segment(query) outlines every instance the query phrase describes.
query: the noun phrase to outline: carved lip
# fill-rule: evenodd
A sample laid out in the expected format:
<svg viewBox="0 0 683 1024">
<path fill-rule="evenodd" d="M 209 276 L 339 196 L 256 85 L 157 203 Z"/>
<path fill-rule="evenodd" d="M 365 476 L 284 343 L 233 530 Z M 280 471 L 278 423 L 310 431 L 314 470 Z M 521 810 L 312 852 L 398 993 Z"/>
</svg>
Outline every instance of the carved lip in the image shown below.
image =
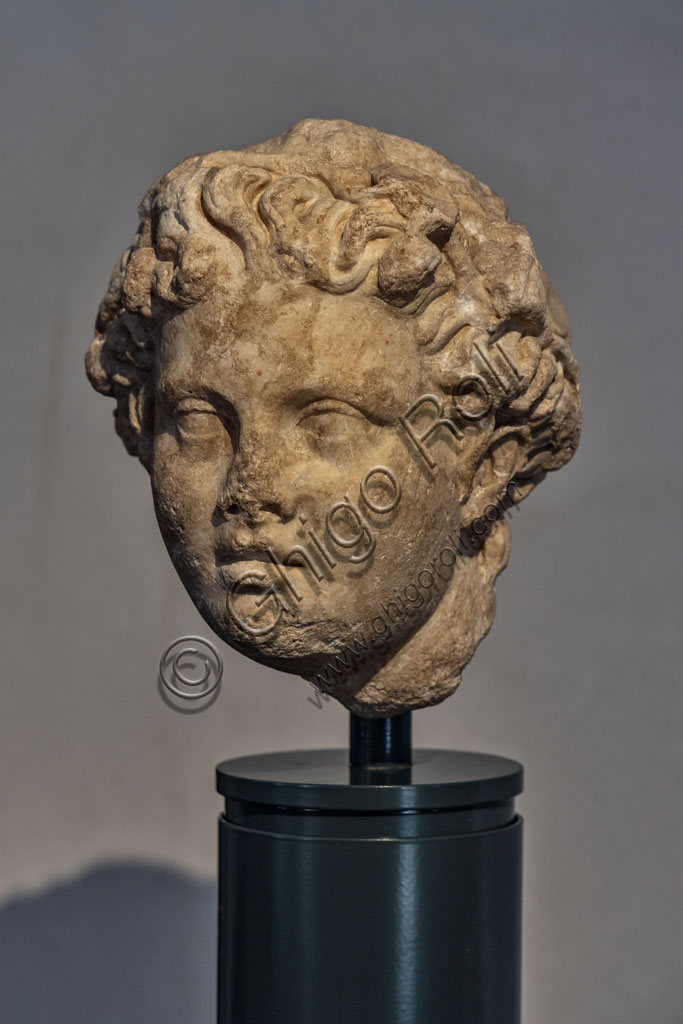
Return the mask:
<svg viewBox="0 0 683 1024">
<path fill-rule="evenodd" d="M 249 589 L 260 589 L 272 586 L 275 581 L 276 575 L 273 564 L 273 559 L 280 561 L 277 553 L 270 547 L 246 546 L 222 547 L 216 551 L 216 565 L 219 571 L 230 583 L 234 583 L 252 571 L 254 576 L 244 581 L 240 588 L 240 592 L 245 592 Z"/>
<path fill-rule="evenodd" d="M 248 561 L 271 562 L 267 549 L 248 547 L 243 549 L 223 549 L 216 553 L 216 561 L 218 565 L 231 565 L 236 563 Z M 275 559 L 278 556 L 274 555 Z"/>
<path fill-rule="evenodd" d="M 272 546 L 250 545 L 232 545 L 219 547 L 216 551 L 216 563 L 218 567 L 228 567 L 243 563 L 264 563 L 272 565 L 274 560 L 281 564 L 281 559 Z"/>
</svg>

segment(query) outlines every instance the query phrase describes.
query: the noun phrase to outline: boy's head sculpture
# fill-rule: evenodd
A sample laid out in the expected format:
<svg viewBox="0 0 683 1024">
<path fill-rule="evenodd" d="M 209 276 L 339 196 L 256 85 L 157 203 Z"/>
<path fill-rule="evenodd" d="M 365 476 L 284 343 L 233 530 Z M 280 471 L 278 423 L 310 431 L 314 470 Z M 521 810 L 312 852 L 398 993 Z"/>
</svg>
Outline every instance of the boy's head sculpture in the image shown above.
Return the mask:
<svg viewBox="0 0 683 1024">
<path fill-rule="evenodd" d="M 223 640 L 254 659 L 308 679 L 361 716 L 390 715 L 438 703 L 451 694 L 495 614 L 494 581 L 509 559 L 507 511 L 576 450 L 580 416 L 576 363 L 570 351 L 568 323 L 523 227 L 508 220 L 505 203 L 485 185 L 428 147 L 345 121 L 305 120 L 280 137 L 243 149 L 190 157 L 159 180 L 141 203 L 139 232 L 113 273 L 87 357 L 88 376 L 98 391 L 116 398 L 115 429 L 151 474 L 157 518 L 172 561 L 198 610 Z"/>
</svg>

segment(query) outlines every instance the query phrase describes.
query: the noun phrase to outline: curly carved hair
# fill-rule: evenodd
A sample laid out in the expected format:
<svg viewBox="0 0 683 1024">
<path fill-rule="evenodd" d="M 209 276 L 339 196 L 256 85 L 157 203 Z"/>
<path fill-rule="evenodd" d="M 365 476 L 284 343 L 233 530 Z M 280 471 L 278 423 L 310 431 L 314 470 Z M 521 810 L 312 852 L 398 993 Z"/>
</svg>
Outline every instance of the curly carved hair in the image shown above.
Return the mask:
<svg viewBox="0 0 683 1024">
<path fill-rule="evenodd" d="M 140 204 L 138 233 L 115 268 L 98 313 L 95 338 L 85 358 L 88 376 L 95 389 L 116 399 L 115 424 L 128 450 L 150 468 L 153 430 L 153 380 L 159 323 L 219 287 L 228 306 L 238 305 L 245 288 L 268 278 L 297 280 L 337 294 L 361 289 L 415 319 L 417 341 L 432 360 L 437 387 L 447 396 L 464 371 L 472 369 L 475 349 L 501 342 L 518 369 L 520 378 L 512 394 L 495 393 L 492 433 L 514 430 L 524 438 L 525 463 L 513 480 L 522 497 L 550 470 L 559 468 L 574 454 L 579 434 L 578 368 L 569 348 L 569 330 L 564 311 L 535 254 L 526 228 L 508 220 L 505 202 L 477 179 L 426 146 L 345 121 L 304 120 L 279 137 L 236 151 L 220 151 L 188 158 L 156 182 Z"/>
</svg>

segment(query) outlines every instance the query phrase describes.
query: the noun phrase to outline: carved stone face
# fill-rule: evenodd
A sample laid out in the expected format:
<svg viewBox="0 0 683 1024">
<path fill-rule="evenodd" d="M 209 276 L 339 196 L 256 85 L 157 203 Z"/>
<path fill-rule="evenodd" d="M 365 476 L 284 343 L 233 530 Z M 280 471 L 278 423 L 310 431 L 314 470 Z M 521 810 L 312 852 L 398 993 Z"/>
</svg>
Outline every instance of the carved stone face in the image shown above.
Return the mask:
<svg viewBox="0 0 683 1024">
<path fill-rule="evenodd" d="M 315 675 L 345 645 L 357 644 L 366 667 L 401 645 L 424 621 L 443 591 L 423 577 L 439 535 L 459 526 L 457 459 L 445 436 L 443 446 L 444 472 L 429 474 L 398 420 L 427 388 L 412 321 L 370 295 L 335 296 L 306 285 L 266 284 L 229 314 L 221 290 L 171 318 L 163 328 L 159 350 L 152 474 L 156 512 L 169 553 L 185 586 L 207 621 L 224 640 L 258 659 L 300 674 Z"/>
<path fill-rule="evenodd" d="M 570 350 L 567 318 L 522 226 L 509 220 L 505 203 L 474 177 L 428 147 L 345 121 L 306 120 L 279 137 L 239 150 L 192 156 L 158 180 L 140 205 L 140 224 L 132 244 L 114 269 L 86 361 L 92 385 L 116 399 L 116 429 L 151 474 L 157 517 L 171 558 L 196 607 L 224 641 L 259 661 L 303 676 L 362 716 L 390 715 L 438 703 L 451 694 L 495 615 L 494 580 L 507 563 L 510 535 L 506 511 L 573 455 L 579 436 L 578 368 Z"/>
</svg>

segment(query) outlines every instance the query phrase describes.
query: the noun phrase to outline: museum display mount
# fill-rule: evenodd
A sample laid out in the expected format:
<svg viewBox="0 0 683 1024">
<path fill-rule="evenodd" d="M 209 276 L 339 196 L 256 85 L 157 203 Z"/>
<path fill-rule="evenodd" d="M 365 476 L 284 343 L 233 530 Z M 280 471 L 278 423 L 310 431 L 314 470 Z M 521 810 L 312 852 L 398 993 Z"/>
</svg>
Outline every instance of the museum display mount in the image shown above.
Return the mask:
<svg viewBox="0 0 683 1024">
<path fill-rule="evenodd" d="M 521 862 L 522 825 L 513 803 L 522 788 L 522 767 L 514 761 L 471 752 L 410 749 L 410 712 L 390 719 L 363 719 L 351 714 L 349 748 L 253 755 L 224 762 L 217 767 L 217 786 L 226 803 L 219 824 L 219 1024 L 277 1024 L 377 1022 L 384 1024 L 442 1024 L 450 1019 L 475 1024 L 519 1024 L 520 1000 Z"/>
</svg>

